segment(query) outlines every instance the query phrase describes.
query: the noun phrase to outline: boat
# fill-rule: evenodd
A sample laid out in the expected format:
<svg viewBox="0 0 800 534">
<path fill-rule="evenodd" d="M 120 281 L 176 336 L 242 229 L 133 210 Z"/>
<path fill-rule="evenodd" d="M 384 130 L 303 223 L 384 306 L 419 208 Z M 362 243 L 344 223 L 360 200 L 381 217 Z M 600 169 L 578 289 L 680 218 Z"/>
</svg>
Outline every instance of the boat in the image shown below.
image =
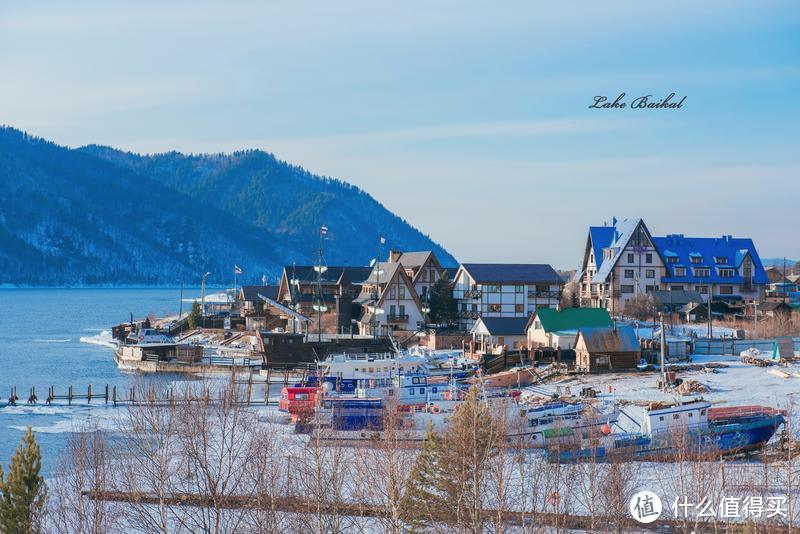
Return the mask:
<svg viewBox="0 0 800 534">
<path fill-rule="evenodd" d="M 590 439 L 589 443 L 563 441 L 558 447 L 548 450 L 548 459 L 562 463 L 593 459 L 598 461 L 617 460 L 669 460 L 682 457 L 725 456 L 761 449 L 769 441 L 785 420 L 786 412 L 769 407 L 753 405 L 711 408 L 711 403 L 700 399 L 671 403 L 657 402 L 623 408 L 614 432 L 608 427 L 601 434 Z"/>
</svg>

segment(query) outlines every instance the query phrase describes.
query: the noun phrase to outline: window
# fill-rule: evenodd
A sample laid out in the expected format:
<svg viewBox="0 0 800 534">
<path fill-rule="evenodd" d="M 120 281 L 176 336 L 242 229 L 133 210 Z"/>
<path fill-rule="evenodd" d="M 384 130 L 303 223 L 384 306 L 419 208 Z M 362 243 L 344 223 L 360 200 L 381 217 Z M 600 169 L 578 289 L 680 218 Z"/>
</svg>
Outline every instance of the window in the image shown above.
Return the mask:
<svg viewBox="0 0 800 534">
<path fill-rule="evenodd" d="M 491 293 L 497 293 L 501 291 L 500 286 L 498 285 L 487 285 L 486 288 L 486 292 Z"/>
<path fill-rule="evenodd" d="M 645 273 L 647 279 L 648 278 L 655 278 L 655 270 L 653 269 L 647 269 Z"/>
<path fill-rule="evenodd" d="M 693 417 L 693 413 L 691 412 L 689 412 L 688 415 L 688 417 Z"/>
<path fill-rule="evenodd" d="M 393 317 L 394 316 L 396 316 L 396 306 L 394 305 L 390 305 L 390 311 L 389 315 Z"/>
<path fill-rule="evenodd" d="M 673 418 L 674 420 L 679 419 L 679 414 L 673 414 Z"/>
<path fill-rule="evenodd" d="M 653 260 L 653 256 L 652 253 L 646 253 L 645 258 L 645 262 L 648 264 L 652 264 Z"/>
<path fill-rule="evenodd" d="M 670 263 L 675 264 L 673 263 L 678 263 L 679 259 L 677 256 L 668 256 L 667 258 L 667 262 Z"/>
<path fill-rule="evenodd" d="M 632 269 L 625 269 L 624 272 L 624 277 L 627 278 L 634 278 L 634 270 Z"/>
<path fill-rule="evenodd" d="M 733 287 L 731 286 L 726 286 L 724 285 L 719 287 L 719 294 L 722 295 L 732 295 L 733 293 Z"/>
<path fill-rule="evenodd" d="M 524 313 L 524 305 L 522 304 L 515 304 L 515 312 L 518 313 Z"/>
<path fill-rule="evenodd" d="M 690 255 L 690 259 L 691 263 L 698 264 L 702 263 L 703 259 L 702 255 Z"/>
<path fill-rule="evenodd" d="M 425 389 L 423 388 L 419 388 L 419 393 L 420 395 L 424 395 L 425 393 Z"/>
<path fill-rule="evenodd" d="M 489 304 L 488 307 L 488 311 L 492 313 L 499 313 L 501 310 L 501 305 L 499 304 Z"/>
<path fill-rule="evenodd" d="M 686 272 L 686 268 L 684 267 L 675 267 L 674 270 L 674 276 L 678 277 L 682 277 L 685 276 Z"/>
<path fill-rule="evenodd" d="M 628 263 L 634 263 L 634 254 L 632 253 L 628 253 L 627 255 L 627 259 Z"/>
<path fill-rule="evenodd" d="M 400 305 L 399 308 L 399 315 L 401 316 L 405 316 L 405 307 L 404 305 Z"/>
<path fill-rule="evenodd" d="M 734 275 L 734 270 L 729 268 L 721 268 L 718 270 L 720 278 L 732 278 Z"/>
<path fill-rule="evenodd" d="M 523 285 L 515 285 L 514 288 L 515 293 L 524 293 L 525 289 L 525 286 Z"/>
<path fill-rule="evenodd" d="M 627 294 L 631 294 L 634 292 L 633 285 L 621 285 L 620 288 L 621 293 Z"/>
<path fill-rule="evenodd" d="M 710 269 L 708 268 L 695 268 L 694 271 L 694 275 L 697 277 L 706 277 L 710 276 Z"/>
<path fill-rule="evenodd" d="M 398 288 L 398 298 L 401 299 L 405 299 L 406 295 L 405 289 L 406 289 L 404 285 L 400 285 Z"/>
<path fill-rule="evenodd" d="M 715 256 L 714 259 L 715 263 L 718 264 L 726 264 L 728 263 L 728 259 L 727 257 Z"/>
<path fill-rule="evenodd" d="M 655 290 L 655 286 L 653 285 L 646 285 L 645 291 L 648 293 L 649 293 Z"/>
<path fill-rule="evenodd" d="M 412 380 L 412 384 L 419 384 L 419 378 L 417 377 L 413 377 Z"/>
<path fill-rule="evenodd" d="M 681 291 L 685 288 L 684 287 L 683 285 L 671 285 L 673 286 L 669 286 L 669 290 L 674 291 Z"/>
<path fill-rule="evenodd" d="M 395 299 L 396 297 L 396 293 L 395 288 L 396 287 L 392 286 L 389 291 L 389 298 L 391 299 Z"/>
<path fill-rule="evenodd" d="M 660 416 L 659 419 L 659 421 L 664 421 L 664 416 Z"/>
<path fill-rule="evenodd" d="M 699 286 L 695 286 L 695 290 L 701 294 L 708 294 L 708 286 L 700 285 Z"/>
</svg>

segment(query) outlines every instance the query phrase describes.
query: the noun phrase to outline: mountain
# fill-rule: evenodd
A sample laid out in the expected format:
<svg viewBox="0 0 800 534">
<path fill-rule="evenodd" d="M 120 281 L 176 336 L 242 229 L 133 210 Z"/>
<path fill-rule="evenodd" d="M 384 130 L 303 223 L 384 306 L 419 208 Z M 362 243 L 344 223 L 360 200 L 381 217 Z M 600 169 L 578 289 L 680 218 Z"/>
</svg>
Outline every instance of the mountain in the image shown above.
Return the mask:
<svg viewBox="0 0 800 534">
<path fill-rule="evenodd" d="M 787 258 L 762 258 L 762 264 L 766 267 L 773 266 L 782 269 L 785 261 L 787 272 L 791 272 L 794 267 L 800 262 L 800 260 L 796 260 Z"/>
<path fill-rule="evenodd" d="M 452 255 L 360 189 L 335 179 L 319 177 L 259 150 L 213 155 L 186 155 L 175 152 L 145 156 L 94 145 L 72 149 L 35 137 L 7 126 L 0 128 L 0 284 L 35 285 L 147 285 L 196 284 L 202 272 L 212 271 L 211 282 L 221 284 L 231 283 L 234 263 L 244 269 L 243 281 L 257 281 L 263 273 L 274 279 L 285 264 L 316 262 L 319 245 L 319 229 L 324 223 L 330 230 L 323 247 L 327 263 L 365 264 L 377 255 L 379 235 L 386 236 L 387 245 L 404 250 L 434 250 L 443 264 L 455 265 Z"/>
</svg>

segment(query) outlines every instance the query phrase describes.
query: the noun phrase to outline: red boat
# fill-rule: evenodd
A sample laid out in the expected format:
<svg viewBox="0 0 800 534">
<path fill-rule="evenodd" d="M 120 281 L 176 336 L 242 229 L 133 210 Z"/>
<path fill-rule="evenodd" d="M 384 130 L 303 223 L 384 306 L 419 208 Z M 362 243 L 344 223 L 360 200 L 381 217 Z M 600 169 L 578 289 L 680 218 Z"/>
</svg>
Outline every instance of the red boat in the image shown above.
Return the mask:
<svg viewBox="0 0 800 534">
<path fill-rule="evenodd" d="M 304 420 L 310 418 L 314 413 L 320 388 L 314 387 L 284 387 L 281 391 L 278 410 L 289 413 L 293 422 L 299 419 Z"/>
</svg>

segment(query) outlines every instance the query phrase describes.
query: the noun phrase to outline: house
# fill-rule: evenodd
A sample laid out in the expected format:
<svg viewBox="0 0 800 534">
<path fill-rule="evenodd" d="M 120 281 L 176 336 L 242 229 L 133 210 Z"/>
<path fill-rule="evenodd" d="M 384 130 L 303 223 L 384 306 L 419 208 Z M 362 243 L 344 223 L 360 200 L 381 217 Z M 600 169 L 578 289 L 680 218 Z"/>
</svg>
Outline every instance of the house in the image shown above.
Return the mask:
<svg viewBox="0 0 800 534">
<path fill-rule="evenodd" d="M 240 316 L 245 318 L 245 326 L 246 330 L 285 328 L 287 319 L 281 309 L 269 305 L 261 296 L 276 302 L 279 287 L 275 285 L 245 285 L 240 288 L 237 298 L 237 306 Z"/>
<path fill-rule="evenodd" d="M 413 282 L 402 265 L 396 262 L 378 262 L 363 283 L 361 292 L 355 301 L 359 307 L 358 326 L 361 334 L 372 335 L 376 332 L 381 335 L 386 335 L 392 331 L 416 331 L 425 321 L 422 310 L 422 304 L 415 290 Z"/>
<path fill-rule="evenodd" d="M 641 357 L 641 349 L 639 341 L 633 328 L 629 326 L 616 327 L 584 328 L 579 331 L 575 341 L 576 367 L 578 371 L 590 373 L 636 369 Z"/>
<path fill-rule="evenodd" d="M 445 272 L 436 256 L 432 251 L 410 252 L 390 251 L 389 262 L 395 262 L 401 264 L 406 273 L 412 281 L 415 290 L 420 299 L 420 301 L 424 303 L 428 302 L 428 297 L 431 287 L 443 276 Z"/>
<path fill-rule="evenodd" d="M 473 352 L 478 353 L 498 354 L 508 350 L 518 350 L 525 347 L 525 328 L 528 320 L 524 317 L 479 317 L 471 329 Z"/>
<path fill-rule="evenodd" d="M 698 291 L 690 290 L 673 290 L 669 287 L 665 290 L 658 289 L 652 292 L 655 308 L 659 311 L 668 313 L 680 310 L 691 303 L 698 304 L 703 304 L 705 300 Z"/>
<path fill-rule="evenodd" d="M 763 294 L 767 276 L 752 240 L 747 238 L 734 238 L 730 235 L 708 238 L 686 237 L 682 234 L 671 234 L 664 237 L 653 237 L 642 219 L 627 219 L 620 221 L 613 219 L 611 225 L 590 227 L 582 262 L 574 279 L 579 283 L 581 304 L 594 307 L 606 307 L 613 315 L 622 312 L 626 303 L 638 295 L 651 293 L 657 290 L 695 291 L 701 294 L 704 302 L 708 299 L 745 302 L 760 299 Z"/>
<path fill-rule="evenodd" d="M 372 271 L 372 267 L 324 266 L 320 274 L 315 266 L 285 266 L 278 288 L 277 302 L 313 320 L 291 325 L 290 330 L 297 330 L 300 326 L 307 329 L 307 333 L 321 333 L 326 334 L 349 333 L 353 325 L 353 301 L 361 292 L 362 286 Z"/>
<path fill-rule="evenodd" d="M 453 295 L 457 305 L 457 311 L 460 328 L 469 332 L 480 317 L 509 318 L 529 318 L 532 312 L 540 308 L 556 308 L 559 304 L 560 296 L 564 283 L 562 279 L 549 264 L 507 264 L 467 263 L 460 266 L 454 278 Z"/>
<path fill-rule="evenodd" d="M 612 315 L 621 313 L 627 301 L 639 295 L 645 294 L 661 287 L 661 281 L 666 272 L 665 263 L 657 250 L 649 230 L 642 219 L 627 219 L 620 221 L 613 219 L 611 225 L 589 227 L 582 263 L 576 273 L 575 278 L 579 285 L 580 297 L 582 306 L 608 309 Z"/>
<path fill-rule="evenodd" d="M 541 308 L 533 313 L 526 324 L 526 342 L 529 349 L 533 349 L 545 347 L 556 349 L 568 350 L 573 348 L 578 331 L 583 328 L 596 327 L 609 328 L 613 326 L 613 321 L 606 308 L 571 308 L 561 309 Z"/>
<path fill-rule="evenodd" d="M 692 322 L 707 321 L 708 313 L 707 305 L 700 302 L 693 301 L 687 303 L 679 308 L 678 311 L 682 317 L 687 322 Z"/>
<path fill-rule="evenodd" d="M 768 281 L 766 273 L 752 240 L 748 238 L 735 238 L 729 235 L 719 237 L 707 238 L 686 237 L 681 234 L 674 234 L 654 238 L 656 246 L 667 265 L 667 274 L 662 280 L 663 287 L 673 290 L 694 290 L 701 294 L 705 303 L 709 297 L 716 301 L 724 301 L 734 307 L 763 298 L 765 287 Z"/>
</svg>

